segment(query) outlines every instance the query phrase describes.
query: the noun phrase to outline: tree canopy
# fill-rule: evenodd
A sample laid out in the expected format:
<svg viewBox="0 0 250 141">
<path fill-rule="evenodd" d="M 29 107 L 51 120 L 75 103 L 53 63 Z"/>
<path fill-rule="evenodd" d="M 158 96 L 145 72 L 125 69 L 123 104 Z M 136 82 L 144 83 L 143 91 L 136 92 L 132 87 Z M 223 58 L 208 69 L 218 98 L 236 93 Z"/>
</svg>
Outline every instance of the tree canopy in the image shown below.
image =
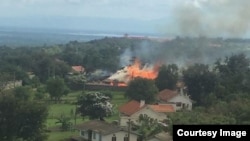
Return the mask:
<svg viewBox="0 0 250 141">
<path fill-rule="evenodd" d="M 229 56 L 225 57 L 225 59 L 224 60 L 220 59 L 216 61 L 215 65 L 215 69 L 218 73 L 219 81 L 220 86 L 224 89 L 223 92 L 224 93 L 220 95 L 220 97 L 224 97 L 231 93 L 240 92 L 248 92 L 250 89 L 249 90 L 250 79 L 249 74 L 250 76 L 250 70 L 249 65 L 250 67 L 250 62 L 249 58 L 246 57 L 246 55 L 241 53 L 242 54 L 236 54 Z"/>
<path fill-rule="evenodd" d="M 158 87 L 159 91 L 166 89 L 174 90 L 176 88 L 176 84 L 178 80 L 178 66 L 175 64 L 171 64 L 169 65 L 163 65 L 161 66 L 157 77 L 155 81 L 156 86 Z"/>
<path fill-rule="evenodd" d="M 138 101 L 143 100 L 145 100 L 146 103 L 151 103 L 155 102 L 156 96 L 157 92 L 158 94 L 158 89 L 155 84 L 153 80 L 143 78 L 139 77 L 135 77 L 132 81 L 129 82 L 128 87 L 125 93 L 125 94 L 128 98 L 133 99 Z"/>
<path fill-rule="evenodd" d="M 34 101 L 28 101 L 20 100 L 9 94 L 10 95 L 0 96 L 0 140 L 3 141 L 14 141 L 20 139 L 30 141 L 42 141 L 46 139 L 45 130 L 45 123 L 48 113 L 47 105 L 46 107 L 44 104 L 38 103 Z"/>
<path fill-rule="evenodd" d="M 91 92 L 80 96 L 77 101 L 78 109 L 77 108 L 78 113 L 80 113 L 82 117 L 88 117 L 91 119 L 97 119 L 104 120 L 104 118 L 112 115 L 113 111 L 113 106 L 110 102 L 110 97 L 104 95 L 103 93 L 99 92 Z"/>
<path fill-rule="evenodd" d="M 46 85 L 48 93 L 50 94 L 51 99 L 55 100 L 56 101 L 60 100 L 60 98 L 64 95 L 66 95 L 69 91 L 69 90 L 65 83 L 63 78 L 55 77 L 57 78 L 51 78 L 48 80 Z"/>
<path fill-rule="evenodd" d="M 189 67 L 185 70 L 183 72 L 183 80 L 187 87 L 188 93 L 191 97 L 196 103 L 198 105 L 204 104 L 202 103 L 205 101 L 203 101 L 210 93 L 214 92 L 216 85 L 217 80 L 216 75 L 213 71 L 210 70 L 208 65 L 200 64 L 196 64 Z"/>
</svg>

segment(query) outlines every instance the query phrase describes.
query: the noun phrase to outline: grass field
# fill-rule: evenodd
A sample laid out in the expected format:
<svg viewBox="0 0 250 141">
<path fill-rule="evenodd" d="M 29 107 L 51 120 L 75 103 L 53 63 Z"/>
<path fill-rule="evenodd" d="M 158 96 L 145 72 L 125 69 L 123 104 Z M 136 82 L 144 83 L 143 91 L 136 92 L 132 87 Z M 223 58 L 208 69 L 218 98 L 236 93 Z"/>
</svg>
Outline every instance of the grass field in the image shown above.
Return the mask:
<svg viewBox="0 0 250 141">
<path fill-rule="evenodd" d="M 51 103 L 49 106 L 49 115 L 47 121 L 47 127 L 48 129 L 52 129 L 56 128 L 60 126 L 60 124 L 56 124 L 57 118 L 58 118 L 62 115 L 66 116 L 71 118 L 70 122 L 71 121 L 73 125 L 74 125 L 76 121 L 76 124 L 84 123 L 83 122 L 88 120 L 89 119 L 84 119 L 79 115 L 77 115 L 76 120 L 75 122 L 74 118 L 74 114 L 76 107 L 74 104 L 74 100 L 75 102 L 77 98 L 82 92 L 80 91 L 76 91 L 78 92 L 73 92 L 62 98 L 62 99 L 64 102 L 65 103 L 60 103 L 54 104 L 56 103 Z M 111 102 L 114 106 L 114 113 L 112 116 L 105 119 L 108 123 L 109 122 L 120 119 L 119 118 L 118 107 L 126 102 L 127 102 L 127 100 L 124 96 L 124 93 L 122 92 L 111 92 L 113 91 L 109 92 L 112 94 L 112 100 Z M 74 132 L 70 131 L 64 132 L 56 130 L 50 130 L 52 131 L 48 133 L 48 141 L 63 141 L 63 139 L 68 138 L 73 135 L 78 135 L 79 133 L 75 131 Z"/>
<path fill-rule="evenodd" d="M 55 131 L 48 134 L 48 141 L 65 141 L 65 139 L 72 137 L 70 136 L 75 136 L 79 135 L 79 132 L 75 131 L 71 132 L 73 131 L 68 131 L 64 132 L 60 131 Z"/>
</svg>

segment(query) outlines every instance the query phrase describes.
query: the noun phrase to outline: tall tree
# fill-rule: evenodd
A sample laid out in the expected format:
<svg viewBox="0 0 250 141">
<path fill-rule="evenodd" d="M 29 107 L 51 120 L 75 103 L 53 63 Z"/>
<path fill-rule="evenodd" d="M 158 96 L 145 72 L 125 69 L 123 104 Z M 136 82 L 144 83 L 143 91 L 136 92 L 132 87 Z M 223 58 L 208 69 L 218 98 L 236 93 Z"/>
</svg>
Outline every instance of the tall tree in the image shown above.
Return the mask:
<svg viewBox="0 0 250 141">
<path fill-rule="evenodd" d="M 46 139 L 45 130 L 44 132 L 45 123 L 48 113 L 48 111 L 47 106 L 41 103 L 38 103 L 34 101 L 27 101 L 21 100 L 16 98 L 10 94 L 9 95 L 1 96 L 0 97 L 0 140 L 3 141 L 15 141 L 21 139 L 21 140 L 34 141 L 42 141 Z"/>
<path fill-rule="evenodd" d="M 177 65 L 173 64 L 171 64 L 167 66 L 165 65 L 161 66 L 157 77 L 155 81 L 156 86 L 158 87 L 159 91 L 166 89 L 174 90 L 176 88 L 176 84 L 178 80 L 178 69 Z"/>
<path fill-rule="evenodd" d="M 82 95 L 78 98 L 77 104 L 79 105 L 79 106 L 77 110 L 79 114 L 80 113 L 82 117 L 86 117 L 86 116 L 90 118 L 91 119 L 97 119 L 104 120 L 104 118 L 109 116 L 112 114 L 113 110 L 113 106 L 110 102 L 110 98 L 99 92 L 93 92 Z"/>
<path fill-rule="evenodd" d="M 214 92 L 215 88 L 217 84 L 217 78 L 214 72 L 209 70 L 209 66 L 208 65 L 200 64 L 196 64 L 194 65 L 189 67 L 185 70 L 183 72 L 183 78 L 184 82 L 187 86 L 187 88 L 188 92 L 192 99 L 196 102 L 195 104 L 199 105 L 203 105 L 206 98 L 210 93 Z"/>
<path fill-rule="evenodd" d="M 54 69 L 55 67 L 53 65 L 53 58 L 47 54 L 46 54 L 42 52 L 38 52 L 40 53 L 32 54 L 34 57 L 32 57 L 32 61 L 33 61 L 32 63 L 34 64 L 32 69 L 35 75 L 38 76 L 40 81 L 44 83 L 49 78 L 54 75 Z"/>
<path fill-rule="evenodd" d="M 9 73 L 6 73 L 0 72 L 0 94 L 3 94 L 4 93 L 4 89 L 5 91 L 6 89 L 8 86 L 8 85 L 13 79 Z"/>
<path fill-rule="evenodd" d="M 125 94 L 128 98 L 133 99 L 138 101 L 143 100 L 145 100 L 146 103 L 153 103 L 155 100 L 157 92 L 158 94 L 158 89 L 155 84 L 153 80 L 137 77 L 131 81 L 129 82 L 128 87 Z"/>
<path fill-rule="evenodd" d="M 50 78 L 47 82 L 46 84 L 47 90 L 50 95 L 51 99 L 55 100 L 56 101 L 60 100 L 60 98 L 64 95 L 66 95 L 69 91 L 69 90 L 64 81 L 65 80 L 59 77 L 54 77 L 56 78 Z"/>
<path fill-rule="evenodd" d="M 219 96 L 221 97 L 225 97 L 228 94 L 238 92 L 248 92 L 250 89 L 249 90 L 250 79 L 249 74 L 250 76 L 250 59 L 245 56 L 247 55 L 243 54 L 236 54 L 225 58 L 224 60 L 217 60 L 217 62 L 215 64 L 215 69 L 218 73 L 219 78 L 221 87 L 225 89 L 224 90 Z"/>
</svg>

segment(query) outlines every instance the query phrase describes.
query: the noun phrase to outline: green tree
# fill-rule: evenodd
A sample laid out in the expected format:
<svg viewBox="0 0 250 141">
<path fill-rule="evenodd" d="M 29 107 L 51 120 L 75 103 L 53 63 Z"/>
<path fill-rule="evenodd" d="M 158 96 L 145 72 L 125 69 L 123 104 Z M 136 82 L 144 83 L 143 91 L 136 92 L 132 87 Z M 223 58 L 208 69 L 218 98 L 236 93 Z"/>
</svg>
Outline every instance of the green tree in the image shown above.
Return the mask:
<svg viewBox="0 0 250 141">
<path fill-rule="evenodd" d="M 227 57 L 223 60 L 220 59 L 216 61 L 215 65 L 215 69 L 218 73 L 220 88 L 220 93 L 216 93 L 219 98 L 226 98 L 228 94 L 232 93 L 243 92 L 248 92 L 250 89 L 249 84 L 250 86 L 250 76 L 249 78 L 250 72 L 250 62 L 249 58 L 245 57 L 247 56 L 243 54 L 238 54 L 234 55 Z"/>
<path fill-rule="evenodd" d="M 48 109 L 46 105 L 41 103 L 38 103 L 34 101 L 27 101 L 21 100 L 16 98 L 10 94 L 9 95 L 1 96 L 0 97 L 0 140 L 3 141 L 15 141 L 21 139 L 21 140 L 32 141 L 42 141 L 46 139 L 46 135 L 44 130 L 45 128 L 45 123 L 48 113 Z"/>
<path fill-rule="evenodd" d="M 8 85 L 13 79 L 9 73 L 6 73 L 0 72 L 0 94 L 3 94 L 4 93 L 4 89 L 5 91 Z"/>
<path fill-rule="evenodd" d="M 31 84 L 33 88 L 38 88 L 41 84 L 41 83 L 38 77 L 36 76 L 34 76 L 31 80 Z"/>
<path fill-rule="evenodd" d="M 47 90 L 50 95 L 51 99 L 56 100 L 54 101 L 59 101 L 63 95 L 66 95 L 69 91 L 69 90 L 64 81 L 65 80 L 59 77 L 54 77 L 56 78 L 50 78 L 47 82 L 46 84 Z"/>
<path fill-rule="evenodd" d="M 209 70 L 209 66 L 208 65 L 200 64 L 196 64 L 189 67 L 185 70 L 183 72 L 183 79 L 185 84 L 186 84 L 188 92 L 192 99 L 197 103 L 194 104 L 200 105 L 204 105 L 204 101 L 209 94 L 213 92 L 214 92 L 215 88 L 217 85 L 217 80 L 218 82 L 216 75 L 213 71 Z"/>
<path fill-rule="evenodd" d="M 139 120 L 138 125 L 132 124 L 132 127 L 136 129 L 136 131 L 140 134 L 140 138 L 142 141 L 146 141 L 149 137 L 153 136 L 161 132 L 162 130 L 163 132 L 163 125 L 159 124 L 158 120 L 150 117 L 149 116 L 145 114 L 142 114 L 139 116 Z"/>
<path fill-rule="evenodd" d="M 62 131 L 66 131 L 70 130 L 70 129 L 72 126 L 72 122 L 69 120 L 71 120 L 70 117 L 66 117 L 65 115 L 62 115 L 58 118 L 57 119 L 56 124 L 61 124 L 61 129 Z"/>
<path fill-rule="evenodd" d="M 47 94 L 46 96 L 46 86 L 44 85 L 42 85 L 37 88 L 34 96 L 36 97 L 33 97 L 37 100 L 41 100 L 45 98 L 46 98 Z"/>
<path fill-rule="evenodd" d="M 202 124 L 235 124 L 236 122 L 234 118 L 220 113 L 211 113 L 207 112 L 204 110 L 195 109 L 192 111 L 182 111 L 169 114 L 169 118 L 171 119 L 172 124 L 182 124 L 184 125 L 193 124 L 197 125 Z"/>
<path fill-rule="evenodd" d="M 153 80 L 138 77 L 129 82 L 128 87 L 125 93 L 125 94 L 128 98 L 133 99 L 138 101 L 143 100 L 145 100 L 146 103 L 153 103 L 155 100 L 157 92 L 158 94 L 158 89 L 155 84 Z"/>
<path fill-rule="evenodd" d="M 74 74 L 72 75 L 68 75 L 65 80 L 66 83 L 69 87 L 70 88 L 73 90 L 77 89 L 81 88 L 79 89 L 83 89 L 86 82 L 87 81 L 85 75 L 83 74 Z"/>
<path fill-rule="evenodd" d="M 112 115 L 113 111 L 113 106 L 110 102 L 110 98 L 99 92 L 93 92 L 82 95 L 78 98 L 77 104 L 79 105 L 79 106 L 77 110 L 79 114 L 80 113 L 82 117 L 86 117 L 87 116 L 91 119 L 97 119 L 104 120 L 104 118 L 109 116 Z"/>
<path fill-rule="evenodd" d="M 28 100 L 32 99 L 33 93 L 32 89 L 30 87 L 26 86 L 22 86 L 20 87 L 16 87 L 14 90 L 14 94 L 16 98 L 23 100 Z"/>
<path fill-rule="evenodd" d="M 178 80 L 178 69 L 177 65 L 173 64 L 171 64 L 167 66 L 165 65 L 161 66 L 157 77 L 155 81 L 156 86 L 158 87 L 159 91 L 166 89 L 174 90 L 176 88 L 176 84 Z"/>
<path fill-rule="evenodd" d="M 236 119 L 235 120 L 236 124 L 249 124 L 250 122 L 249 118 L 248 118 L 250 115 L 249 108 L 248 108 L 250 105 L 250 98 L 248 93 L 235 93 L 228 95 L 228 98 L 224 100 L 217 100 L 214 104 L 207 108 L 207 112 L 208 110 L 209 114 L 214 115 L 219 113 L 225 116 Z"/>
<path fill-rule="evenodd" d="M 61 60 L 56 59 L 53 63 L 53 72 L 54 74 L 52 75 L 56 76 L 63 77 L 63 78 L 68 74 L 71 69 L 71 67 L 65 62 Z"/>
<path fill-rule="evenodd" d="M 34 65 L 31 67 L 33 67 L 32 69 L 34 73 L 39 79 L 42 83 L 46 82 L 46 80 L 54 75 L 55 70 L 53 64 L 53 58 L 47 54 L 46 54 L 43 52 L 40 52 L 32 54 L 33 55 L 32 60 Z"/>
</svg>

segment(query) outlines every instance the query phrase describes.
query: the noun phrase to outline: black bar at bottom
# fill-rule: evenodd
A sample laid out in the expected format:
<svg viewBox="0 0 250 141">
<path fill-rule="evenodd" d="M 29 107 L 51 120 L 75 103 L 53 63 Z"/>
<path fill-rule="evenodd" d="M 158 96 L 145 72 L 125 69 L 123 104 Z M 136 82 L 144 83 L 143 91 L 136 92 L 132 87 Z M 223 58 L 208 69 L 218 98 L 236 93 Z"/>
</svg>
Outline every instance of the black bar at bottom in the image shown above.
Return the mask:
<svg viewBox="0 0 250 141">
<path fill-rule="evenodd" d="M 173 125 L 173 141 L 193 140 L 196 139 L 204 141 L 219 141 L 223 140 L 232 141 L 250 141 L 250 125 Z"/>
</svg>

